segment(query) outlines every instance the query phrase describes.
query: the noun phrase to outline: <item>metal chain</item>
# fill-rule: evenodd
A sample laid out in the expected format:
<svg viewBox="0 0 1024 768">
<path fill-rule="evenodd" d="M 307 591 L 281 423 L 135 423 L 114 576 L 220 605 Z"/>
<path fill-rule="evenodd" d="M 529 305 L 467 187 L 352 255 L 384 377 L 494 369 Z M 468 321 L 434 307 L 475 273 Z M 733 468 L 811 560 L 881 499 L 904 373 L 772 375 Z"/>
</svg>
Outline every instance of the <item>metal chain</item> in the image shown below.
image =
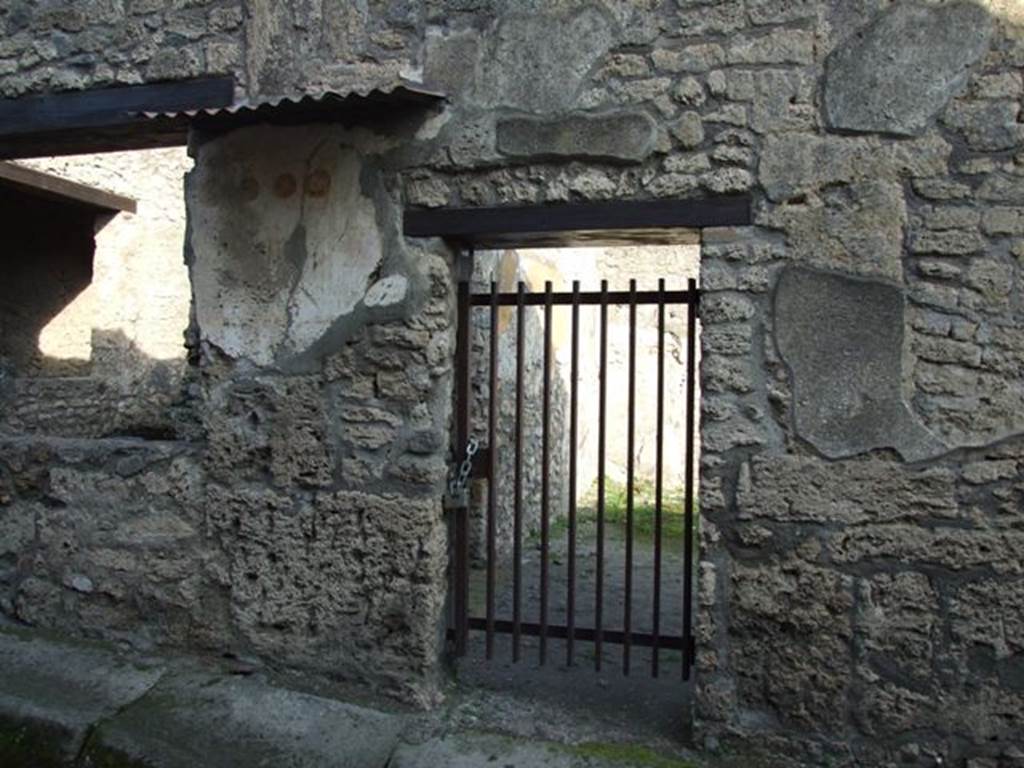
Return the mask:
<svg viewBox="0 0 1024 768">
<path fill-rule="evenodd" d="M 451 479 L 449 483 L 449 495 L 456 496 L 466 488 L 472 469 L 472 460 L 479 450 L 480 446 L 479 440 L 475 436 L 471 436 L 468 441 L 465 451 L 464 458 L 455 474 Z"/>
</svg>

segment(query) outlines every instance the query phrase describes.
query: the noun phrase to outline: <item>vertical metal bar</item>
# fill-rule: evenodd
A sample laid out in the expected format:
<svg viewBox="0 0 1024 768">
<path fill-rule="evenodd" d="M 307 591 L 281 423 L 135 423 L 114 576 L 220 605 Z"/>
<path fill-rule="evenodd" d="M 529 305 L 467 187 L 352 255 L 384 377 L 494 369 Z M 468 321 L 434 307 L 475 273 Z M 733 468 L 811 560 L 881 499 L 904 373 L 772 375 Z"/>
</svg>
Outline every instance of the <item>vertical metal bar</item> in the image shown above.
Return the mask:
<svg viewBox="0 0 1024 768">
<path fill-rule="evenodd" d="M 694 663 L 693 653 L 694 649 L 692 626 L 694 535 L 693 483 L 694 467 L 694 427 L 696 407 L 695 399 L 696 351 L 696 324 L 698 309 L 698 295 L 695 278 L 688 281 L 689 298 L 687 320 L 687 369 L 686 392 L 686 436 L 684 478 L 685 492 L 684 524 L 683 625 L 683 680 L 689 680 L 691 669 Z"/>
<path fill-rule="evenodd" d="M 496 483 L 499 362 L 499 331 L 498 284 L 492 280 L 490 300 L 490 357 L 489 380 L 488 433 L 488 464 L 487 468 L 488 490 L 488 499 L 486 533 L 486 658 L 491 659 L 493 655 L 495 628 L 496 535 L 496 524 L 498 489 Z"/>
<path fill-rule="evenodd" d="M 577 279 L 572 285 L 571 326 L 570 402 L 569 468 L 568 491 L 568 535 L 567 592 L 566 608 L 567 618 L 566 665 L 572 666 L 574 659 L 575 619 L 575 588 L 577 513 L 576 499 L 577 493 L 577 440 L 578 406 L 579 322 L 579 304 L 580 284 Z"/>
<path fill-rule="evenodd" d="M 514 504 L 513 581 L 513 661 L 518 662 L 520 657 L 521 637 L 522 575 L 522 515 L 523 477 L 522 466 L 524 378 L 525 356 L 525 283 L 521 281 L 518 283 L 516 311 L 516 374 L 515 425 L 514 483 L 515 487 Z"/>
<path fill-rule="evenodd" d="M 470 300 L 470 279 L 472 264 L 470 253 L 469 274 L 463 275 L 457 286 L 456 388 L 456 434 L 455 457 L 457 462 L 461 461 L 467 446 L 470 433 L 470 322 L 471 305 Z M 455 652 L 457 656 L 465 655 L 468 639 L 468 620 L 469 556 L 468 533 L 468 508 L 462 507 L 453 510 L 454 520 L 454 573 L 455 581 L 453 598 L 455 641 Z"/>
<path fill-rule="evenodd" d="M 601 670 L 603 630 L 603 587 L 604 565 L 605 513 L 605 453 L 606 431 L 607 377 L 607 331 L 608 287 L 607 280 L 602 280 L 600 295 L 600 334 L 599 379 L 598 448 L 598 472 L 597 527 L 595 625 L 595 670 Z"/>
<path fill-rule="evenodd" d="M 550 468 L 550 399 L 552 356 L 552 283 L 546 280 L 545 287 L 544 320 L 544 344 L 542 406 L 542 453 L 541 462 L 542 468 L 541 505 L 541 574 L 539 659 L 540 665 L 546 664 L 547 643 L 549 580 L 549 530 Z"/>
<path fill-rule="evenodd" d="M 630 670 L 632 591 L 634 517 L 634 464 L 635 442 L 635 396 L 636 374 L 636 327 L 637 315 L 636 292 L 636 280 L 631 278 L 629 286 L 629 324 L 627 442 L 626 537 L 625 549 L 624 612 L 623 673 L 628 675 Z"/>
<path fill-rule="evenodd" d="M 656 435 L 654 562 L 652 606 L 652 676 L 657 678 L 659 670 L 659 653 L 662 528 L 662 507 L 664 392 L 665 320 L 665 304 L 664 300 L 665 284 L 664 279 L 659 279 L 659 293 L 657 309 L 658 317 L 658 353 L 657 360 Z"/>
</svg>

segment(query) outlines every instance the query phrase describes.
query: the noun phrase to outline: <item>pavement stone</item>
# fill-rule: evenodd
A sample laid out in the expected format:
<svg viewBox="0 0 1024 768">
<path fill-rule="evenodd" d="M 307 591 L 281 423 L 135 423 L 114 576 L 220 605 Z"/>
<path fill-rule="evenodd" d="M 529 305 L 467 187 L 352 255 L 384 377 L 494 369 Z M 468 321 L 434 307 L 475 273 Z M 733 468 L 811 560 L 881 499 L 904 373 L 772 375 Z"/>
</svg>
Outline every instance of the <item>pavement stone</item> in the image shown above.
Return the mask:
<svg viewBox="0 0 1024 768">
<path fill-rule="evenodd" d="M 0 624 L 0 768 L 253 768 L 473 768 L 593 768 L 641 766 L 648 768 L 688 768 L 691 764 L 637 744 L 564 744 L 542 739 L 500 734 L 452 723 L 443 711 L 417 714 L 385 712 L 280 686 L 261 674 L 236 674 L 207 660 L 178 657 L 139 656 L 113 646 L 58 638 L 35 630 Z"/>
<path fill-rule="evenodd" d="M 39 768 L 69 764 L 80 753 L 91 727 L 137 699 L 158 682 L 164 670 L 158 665 L 144 666 L 119 657 L 105 649 L 87 644 L 52 640 L 38 634 L 5 627 L 0 630 L 0 765 L 7 767 L 24 765 Z"/>
<path fill-rule="evenodd" d="M 373 711 L 342 702 L 271 686 L 256 679 L 197 673 L 170 676 L 116 716 L 100 724 L 85 750 L 85 766 L 127 765 L 166 768 L 248 766 L 274 766 L 280 768 L 385 768 L 404 726 L 404 717 Z"/>
</svg>

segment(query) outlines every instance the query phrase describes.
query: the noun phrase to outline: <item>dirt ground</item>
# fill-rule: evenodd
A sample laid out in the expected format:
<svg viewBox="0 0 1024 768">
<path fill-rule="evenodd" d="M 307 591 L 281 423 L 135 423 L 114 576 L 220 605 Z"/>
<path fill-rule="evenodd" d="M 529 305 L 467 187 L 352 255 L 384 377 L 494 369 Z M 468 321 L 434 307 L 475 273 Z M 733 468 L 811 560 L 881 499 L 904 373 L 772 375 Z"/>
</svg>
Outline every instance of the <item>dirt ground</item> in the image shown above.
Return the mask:
<svg viewBox="0 0 1024 768">
<path fill-rule="evenodd" d="M 680 651 L 659 650 L 659 677 L 651 676 L 651 649 L 632 646 L 629 675 L 624 675 L 622 646 L 604 641 L 600 671 L 596 671 L 594 642 L 577 640 L 573 667 L 566 666 L 566 641 L 549 638 L 547 665 L 539 666 L 538 638 L 523 636 L 520 662 L 512 663 L 512 635 L 496 634 L 493 660 L 485 660 L 485 633 L 473 631 L 467 655 L 456 663 L 461 705 L 455 709 L 475 724 L 525 736 L 565 742 L 631 740 L 675 750 L 689 741 L 689 714 L 693 685 L 682 681 Z M 623 525 L 606 525 L 604 568 L 603 624 L 605 629 L 623 629 L 625 585 L 625 531 Z M 663 536 L 660 635 L 681 636 L 683 593 L 683 538 Z M 596 571 L 596 524 L 591 521 L 579 525 L 577 536 L 576 627 L 594 627 Z M 633 632 L 652 631 L 654 560 L 653 537 L 638 535 L 634 540 L 632 604 Z M 566 624 L 568 530 L 553 525 L 550 573 L 549 624 Z M 523 621 L 540 621 L 540 539 L 532 538 L 523 547 Z M 496 618 L 512 620 L 513 599 L 511 561 L 503 563 L 496 578 Z M 481 567 L 471 573 L 470 596 L 471 616 L 485 616 L 486 573 Z"/>
</svg>

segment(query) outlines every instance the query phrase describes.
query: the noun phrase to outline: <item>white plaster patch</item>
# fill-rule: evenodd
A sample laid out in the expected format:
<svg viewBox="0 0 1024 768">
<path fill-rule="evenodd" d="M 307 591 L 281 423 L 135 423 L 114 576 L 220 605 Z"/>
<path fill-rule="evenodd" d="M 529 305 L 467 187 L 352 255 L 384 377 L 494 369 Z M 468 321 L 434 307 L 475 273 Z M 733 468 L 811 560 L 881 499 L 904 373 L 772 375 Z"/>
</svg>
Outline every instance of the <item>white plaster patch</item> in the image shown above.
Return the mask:
<svg viewBox="0 0 1024 768">
<path fill-rule="evenodd" d="M 337 318 L 349 314 L 363 297 L 369 279 L 382 260 L 382 245 L 373 201 L 361 194 L 360 177 L 361 164 L 355 151 L 326 144 L 311 163 L 333 169 L 332 195 L 319 199 L 307 198 L 303 217 L 306 257 L 301 276 L 289 302 L 290 325 L 287 341 L 291 352 L 302 352 L 323 334 Z"/>
<path fill-rule="evenodd" d="M 406 276 L 395 274 L 384 278 L 373 284 L 367 292 L 363 302 L 367 307 L 388 306 L 396 304 L 403 300 L 407 292 L 408 282 Z"/>
<path fill-rule="evenodd" d="M 366 293 L 370 277 L 380 266 L 383 248 L 374 201 L 361 192 L 361 153 L 345 145 L 343 128 L 327 126 L 287 128 L 263 126 L 238 131 L 202 146 L 187 192 L 194 257 L 192 276 L 197 320 L 203 339 L 235 358 L 246 358 L 261 366 L 306 350 L 339 318 L 350 314 Z"/>
</svg>

